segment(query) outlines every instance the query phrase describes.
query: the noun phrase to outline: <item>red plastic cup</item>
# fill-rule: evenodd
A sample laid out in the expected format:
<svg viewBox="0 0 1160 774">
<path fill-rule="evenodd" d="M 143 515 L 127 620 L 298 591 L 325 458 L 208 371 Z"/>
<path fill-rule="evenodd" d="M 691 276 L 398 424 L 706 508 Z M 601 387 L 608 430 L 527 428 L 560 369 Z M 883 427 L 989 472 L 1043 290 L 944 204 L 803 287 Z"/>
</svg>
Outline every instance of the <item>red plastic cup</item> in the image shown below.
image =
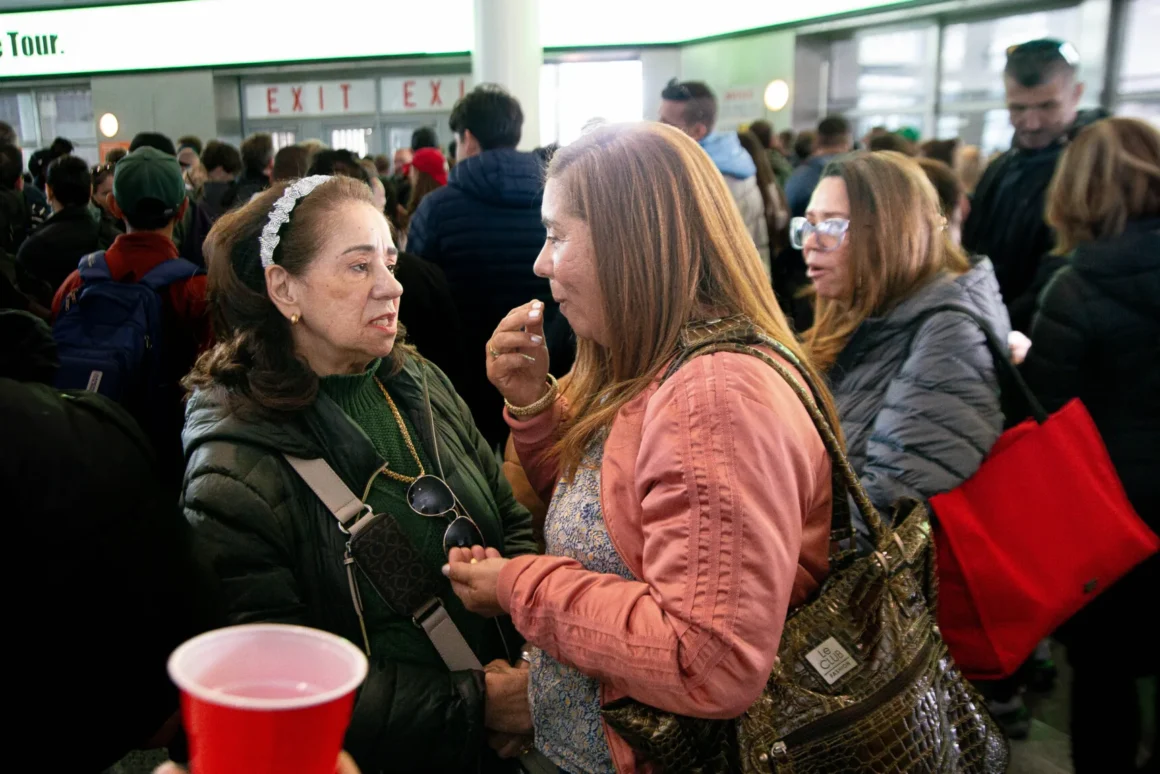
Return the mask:
<svg viewBox="0 0 1160 774">
<path fill-rule="evenodd" d="M 354 692 L 367 675 L 367 660 L 361 651 L 347 640 L 328 633 L 304 627 L 273 624 L 253 624 L 214 630 L 186 642 L 174 652 L 167 663 L 170 676 L 180 690 L 183 720 L 190 744 L 190 761 L 192 774 L 333 774 L 353 708 Z"/>
</svg>

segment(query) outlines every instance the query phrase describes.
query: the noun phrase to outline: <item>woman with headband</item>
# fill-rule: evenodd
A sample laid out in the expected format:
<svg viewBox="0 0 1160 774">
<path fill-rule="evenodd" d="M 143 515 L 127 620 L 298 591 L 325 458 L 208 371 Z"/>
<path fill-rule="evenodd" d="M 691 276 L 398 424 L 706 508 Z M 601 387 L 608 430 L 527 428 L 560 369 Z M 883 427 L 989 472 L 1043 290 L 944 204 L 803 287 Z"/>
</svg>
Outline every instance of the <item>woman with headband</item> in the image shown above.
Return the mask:
<svg viewBox="0 0 1160 774">
<path fill-rule="evenodd" d="M 491 621 L 466 611 L 440 573 L 450 546 L 483 545 L 487 555 L 517 556 L 534 550 L 529 515 L 514 499 L 494 457 L 446 376 L 406 345 L 397 319 L 403 288 L 393 274 L 398 251 L 366 185 L 351 178 L 316 176 L 276 185 L 218 221 L 206 241 L 210 304 L 219 344 L 201 358 L 186 382 L 191 391 L 184 436 L 187 464 L 184 488 L 185 512 L 223 587 L 231 623 L 266 621 L 307 625 L 342 635 L 367 650 L 371 667 L 356 704 L 346 745 L 364 771 L 506 771 L 530 744 L 526 670 L 518 658 L 522 642 L 508 621 Z"/>
</svg>

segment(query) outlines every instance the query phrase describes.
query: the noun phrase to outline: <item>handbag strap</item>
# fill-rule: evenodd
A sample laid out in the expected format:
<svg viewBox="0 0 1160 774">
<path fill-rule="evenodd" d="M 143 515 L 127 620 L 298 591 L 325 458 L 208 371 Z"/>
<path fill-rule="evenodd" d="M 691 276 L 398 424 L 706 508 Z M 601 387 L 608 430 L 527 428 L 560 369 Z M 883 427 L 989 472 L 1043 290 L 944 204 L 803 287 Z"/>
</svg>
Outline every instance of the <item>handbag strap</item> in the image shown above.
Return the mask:
<svg viewBox="0 0 1160 774">
<path fill-rule="evenodd" d="M 1048 414 L 1024 380 L 1016 365 L 1011 360 L 1007 345 L 1001 341 L 987 321 L 974 310 L 959 304 L 948 303 L 939 305 L 925 311 L 919 316 L 916 331 L 930 318 L 948 312 L 964 315 L 973 321 L 982 331 L 996 368 L 1006 385 L 1013 387 L 1025 404 L 1029 414 L 1041 425 L 1048 420 Z"/>
<path fill-rule="evenodd" d="M 340 528 L 348 537 L 358 533 L 360 523 L 357 516 L 365 511 L 371 519 L 370 508 L 357 497 L 323 458 L 308 460 L 287 455 L 282 455 L 336 519 Z M 424 596 L 423 601 L 410 612 L 413 622 L 423 630 L 450 671 L 483 670 L 482 664 L 461 633 L 437 595 Z M 351 554 L 351 544 L 348 539 L 344 561 L 353 602 L 358 617 L 366 651 L 371 653 L 362 604 L 354 574 L 354 560 Z M 414 577 L 425 577 L 429 570 L 417 561 L 413 567 L 397 567 L 399 573 Z M 393 518 L 386 513 L 377 518 Z M 398 539 L 406 539 L 400 531 Z"/>
<path fill-rule="evenodd" d="M 662 383 L 692 358 L 717 352 L 732 352 L 756 357 L 774 369 L 791 388 L 807 411 L 830 457 L 834 480 L 834 495 L 832 504 L 831 565 L 841 567 L 855 556 L 854 547 L 839 548 L 852 534 L 847 496 L 852 497 L 859 508 L 876 549 L 883 550 L 895 540 L 893 530 L 882 518 L 850 464 L 841 444 L 815 398 L 820 390 L 796 354 L 743 318 L 735 318 L 735 325 L 695 341 L 696 333 L 682 339 L 686 346 L 672 362 L 662 378 Z M 757 347 L 769 347 L 793 367 L 795 374 L 782 363 Z"/>
</svg>

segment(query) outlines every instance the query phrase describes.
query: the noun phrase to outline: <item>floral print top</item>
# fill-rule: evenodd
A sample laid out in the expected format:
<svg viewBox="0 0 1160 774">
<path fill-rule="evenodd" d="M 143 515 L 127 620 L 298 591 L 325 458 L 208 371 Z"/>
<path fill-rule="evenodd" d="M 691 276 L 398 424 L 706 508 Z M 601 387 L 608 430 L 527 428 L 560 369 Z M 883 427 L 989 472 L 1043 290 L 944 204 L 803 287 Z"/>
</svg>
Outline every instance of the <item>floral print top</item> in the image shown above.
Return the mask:
<svg viewBox="0 0 1160 774">
<path fill-rule="evenodd" d="M 558 766 L 573 774 L 616 774 L 600 714 L 601 687 L 598 681 L 569 666 L 560 663 L 537 649 L 532 649 L 529 692 L 537 748 Z M 629 579 L 634 577 L 612 545 L 603 517 L 600 492 L 604 437 L 589 446 L 571 481 L 562 481 L 557 485 L 545 522 L 546 554 L 573 558 L 590 571 L 617 575 Z"/>
</svg>

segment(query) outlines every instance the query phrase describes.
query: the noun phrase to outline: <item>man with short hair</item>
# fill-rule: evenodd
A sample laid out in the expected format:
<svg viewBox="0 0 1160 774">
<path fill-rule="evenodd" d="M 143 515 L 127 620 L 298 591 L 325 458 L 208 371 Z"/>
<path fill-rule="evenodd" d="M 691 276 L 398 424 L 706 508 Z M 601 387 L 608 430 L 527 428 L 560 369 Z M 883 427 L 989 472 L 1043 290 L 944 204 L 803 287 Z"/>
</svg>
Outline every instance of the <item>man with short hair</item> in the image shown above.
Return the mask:
<svg viewBox="0 0 1160 774">
<path fill-rule="evenodd" d="M 813 192 L 821 178 L 822 172 L 828 162 L 836 156 L 850 152 L 854 146 L 851 125 L 843 116 L 829 116 L 819 122 L 813 149 L 810 157 L 795 170 L 786 186 L 786 196 L 793 217 L 804 217 Z"/>
<path fill-rule="evenodd" d="M 437 133 L 433 127 L 424 126 L 418 128 L 413 131 L 411 141 L 411 149 L 413 152 L 425 148 L 439 148 Z"/>
<path fill-rule="evenodd" d="M 793 168 L 780 147 L 780 139 L 774 132 L 774 127 L 768 120 L 756 120 L 748 128 L 758 139 L 762 146 L 766 151 L 772 168 L 778 183 L 783 189 L 793 172 Z"/>
<path fill-rule="evenodd" d="M 211 140 L 206 145 L 200 157 L 201 166 L 205 171 L 206 179 L 200 186 L 197 203 L 211 221 L 215 221 L 232 206 L 237 187 L 236 180 L 242 169 L 242 161 L 238 149 L 231 145 L 217 140 Z"/>
<path fill-rule="evenodd" d="M 1008 49 L 1004 83 L 1011 123 L 1015 130 L 1011 149 L 990 164 L 976 188 L 972 211 L 964 227 L 963 245 L 971 252 L 990 256 L 1014 329 L 1028 332 L 1039 290 L 1051 276 L 1040 276 L 1041 258 L 1052 250 L 1056 239 L 1044 219 L 1046 194 L 1057 164 L 1070 136 L 1103 114 L 1095 110 L 1082 115 L 1077 109 L 1085 87 L 1077 78 L 1078 55 L 1071 43 L 1041 38 Z"/>
<path fill-rule="evenodd" d="M 50 209 L 42 191 L 34 185 L 23 186 L 23 174 L 24 162 L 18 135 L 12 126 L 4 122 L 0 122 L 0 147 L 6 146 L 15 150 L 16 169 L 20 182 L 11 184 L 6 190 L 17 191 L 24 211 L 24 224 L 19 241 L 23 241 L 24 236 L 38 228 L 50 214 Z M 4 184 L 0 181 L 0 190 L 5 190 Z M 0 239 L 0 249 L 9 249 L 4 247 Z M 15 247 L 9 251 L 15 255 Z M 5 208 L 0 205 L 0 211 Z"/>
<path fill-rule="evenodd" d="M 208 213 L 204 212 L 198 203 L 188 199 L 183 215 L 173 230 L 172 237 L 179 251 L 179 255 L 200 267 L 206 267 L 202 248 L 206 237 L 212 226 L 212 221 Z M 144 147 L 150 147 L 170 156 L 177 157 L 177 149 L 170 137 L 158 132 L 139 132 L 130 143 L 130 153 Z"/>
<path fill-rule="evenodd" d="M 251 135 L 244 140 L 241 147 L 241 154 L 243 166 L 243 173 L 238 181 L 236 205 L 241 206 L 248 202 L 253 196 L 269 187 L 273 169 L 275 152 L 272 137 L 269 133 L 259 132 Z"/>
<path fill-rule="evenodd" d="M 736 203 L 746 227 L 762 259 L 767 275 L 771 271 L 768 225 L 765 215 L 764 200 L 757 182 L 755 163 L 741 144 L 736 132 L 713 132 L 717 117 L 717 100 L 711 89 L 702 82 L 694 81 L 680 82 L 674 77 L 663 90 L 659 120 L 680 130 L 699 144 L 720 171 Z"/>
<path fill-rule="evenodd" d="M 540 217 L 544 169 L 537 155 L 516 150 L 522 135 L 523 113 L 519 102 L 499 86 L 487 84 L 476 87 L 455 104 L 449 120 L 457 141 L 458 162 L 449 175 L 448 184 L 427 195 L 411 218 L 407 249 L 444 269 L 466 332 L 465 351 L 480 356 L 464 386 L 457 385 L 486 438 L 493 446 L 505 440 L 508 431 L 502 417 L 502 401 L 487 381 L 483 358 L 487 339 L 504 316 L 515 307 L 537 298 L 547 305 L 545 320 L 551 325 L 556 311 L 547 280 L 535 276 L 530 268 L 544 245 L 546 233 Z M 553 370 L 566 364 L 553 358 Z"/>
<path fill-rule="evenodd" d="M 50 290 L 39 301 L 46 305 L 51 302 L 52 294 L 76 268 L 82 257 L 99 249 L 99 225 L 88 209 L 92 188 L 90 171 L 85 160 L 75 156 L 67 155 L 54 160 L 49 166 L 46 176 L 46 191 L 53 213 L 40 229 L 31 235 L 21 246 L 17 254 L 17 261 L 27 272 L 47 285 Z"/>
</svg>

